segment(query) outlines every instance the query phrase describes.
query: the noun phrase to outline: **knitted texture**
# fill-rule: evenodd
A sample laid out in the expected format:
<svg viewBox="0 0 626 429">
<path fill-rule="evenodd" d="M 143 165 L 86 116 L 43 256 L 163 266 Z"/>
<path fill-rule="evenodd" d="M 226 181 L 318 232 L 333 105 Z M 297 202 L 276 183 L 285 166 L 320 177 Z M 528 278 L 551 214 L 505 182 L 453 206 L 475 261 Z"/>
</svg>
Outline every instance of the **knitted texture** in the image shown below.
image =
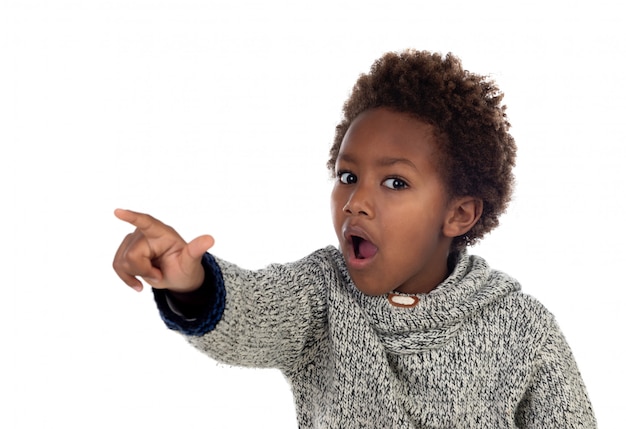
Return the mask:
<svg viewBox="0 0 626 429">
<path fill-rule="evenodd" d="M 271 266 L 260 271 L 250 271 L 216 258 L 226 292 L 226 301 L 222 317 L 213 330 L 204 335 L 186 337 L 193 345 L 215 359 L 233 365 L 280 368 L 291 383 L 300 428 L 315 428 L 595 428 L 596 423 L 582 380 L 571 352 L 552 315 L 536 300 L 520 292 L 519 284 L 507 275 L 490 269 L 483 259 L 463 253 L 451 275 L 433 291 L 420 297 L 420 303 L 414 308 L 396 308 L 383 296 L 368 296 L 361 293 L 350 279 L 344 260 L 337 249 L 328 246 L 295 263 Z M 193 326 L 173 326 L 169 318 L 168 326 L 188 334 L 195 332 Z M 167 315 L 170 310 L 160 301 L 161 314 Z"/>
</svg>

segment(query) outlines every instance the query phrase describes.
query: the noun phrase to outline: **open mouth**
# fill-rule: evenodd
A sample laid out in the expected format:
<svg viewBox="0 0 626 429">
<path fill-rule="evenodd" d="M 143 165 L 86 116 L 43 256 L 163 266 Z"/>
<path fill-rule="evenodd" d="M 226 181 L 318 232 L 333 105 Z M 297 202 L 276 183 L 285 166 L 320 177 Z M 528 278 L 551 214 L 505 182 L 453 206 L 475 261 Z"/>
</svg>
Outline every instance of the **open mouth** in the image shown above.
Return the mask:
<svg viewBox="0 0 626 429">
<path fill-rule="evenodd" d="M 376 254 L 378 249 L 374 244 L 367 240 L 361 237 L 357 236 L 351 236 L 354 254 L 357 259 L 368 259 L 372 257 Z"/>
</svg>

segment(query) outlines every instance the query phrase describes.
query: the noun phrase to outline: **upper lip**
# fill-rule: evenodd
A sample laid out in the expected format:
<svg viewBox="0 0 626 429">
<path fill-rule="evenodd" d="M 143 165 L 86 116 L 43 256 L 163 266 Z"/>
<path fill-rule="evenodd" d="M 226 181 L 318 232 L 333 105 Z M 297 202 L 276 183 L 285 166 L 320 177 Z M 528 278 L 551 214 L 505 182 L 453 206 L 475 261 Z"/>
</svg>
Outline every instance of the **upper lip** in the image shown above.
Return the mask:
<svg viewBox="0 0 626 429">
<path fill-rule="evenodd" d="M 359 237 L 375 244 L 375 243 L 371 238 L 368 232 L 361 226 L 357 224 L 347 224 L 343 229 L 343 235 L 346 241 L 351 245 L 353 241 L 353 237 Z"/>
</svg>

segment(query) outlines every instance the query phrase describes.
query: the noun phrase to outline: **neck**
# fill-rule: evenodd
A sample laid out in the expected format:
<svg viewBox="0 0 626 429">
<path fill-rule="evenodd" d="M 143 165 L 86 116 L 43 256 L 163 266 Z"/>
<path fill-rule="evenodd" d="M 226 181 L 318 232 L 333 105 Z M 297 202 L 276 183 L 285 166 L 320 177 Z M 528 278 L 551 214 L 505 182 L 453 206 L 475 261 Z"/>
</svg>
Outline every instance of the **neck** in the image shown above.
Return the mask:
<svg viewBox="0 0 626 429">
<path fill-rule="evenodd" d="M 426 278 L 420 279 L 420 281 L 412 284 L 404 284 L 394 290 L 393 292 L 411 295 L 426 294 L 432 291 L 450 275 L 454 269 L 458 260 L 458 252 L 446 252 L 445 257 L 437 258 L 436 268 L 432 270 Z"/>
</svg>

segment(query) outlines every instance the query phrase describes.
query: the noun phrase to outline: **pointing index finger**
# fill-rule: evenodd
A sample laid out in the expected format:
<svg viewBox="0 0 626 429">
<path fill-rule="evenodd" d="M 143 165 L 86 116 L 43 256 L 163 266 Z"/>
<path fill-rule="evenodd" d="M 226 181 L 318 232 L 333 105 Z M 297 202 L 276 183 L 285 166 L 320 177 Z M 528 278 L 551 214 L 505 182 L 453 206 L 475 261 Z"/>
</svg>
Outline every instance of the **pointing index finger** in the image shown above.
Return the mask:
<svg viewBox="0 0 626 429">
<path fill-rule="evenodd" d="M 166 225 L 153 217 L 147 214 L 121 209 L 117 209 L 113 212 L 117 218 L 134 226 L 147 236 L 158 236 L 167 229 Z"/>
</svg>

